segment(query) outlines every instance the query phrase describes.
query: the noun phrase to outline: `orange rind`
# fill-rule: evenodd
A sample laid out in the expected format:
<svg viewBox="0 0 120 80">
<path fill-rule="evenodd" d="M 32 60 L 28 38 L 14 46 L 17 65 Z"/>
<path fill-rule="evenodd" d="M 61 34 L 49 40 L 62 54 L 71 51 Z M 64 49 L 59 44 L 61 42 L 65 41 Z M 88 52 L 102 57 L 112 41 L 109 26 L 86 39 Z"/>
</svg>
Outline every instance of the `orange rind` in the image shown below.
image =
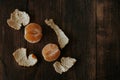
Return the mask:
<svg viewBox="0 0 120 80">
<path fill-rule="evenodd" d="M 27 52 L 26 48 L 20 48 L 16 50 L 13 54 L 15 60 L 18 64 L 18 65 L 26 67 L 34 66 L 37 62 L 38 61 L 36 56 L 33 54 L 29 54 L 31 55 L 27 56 Z"/>
</svg>

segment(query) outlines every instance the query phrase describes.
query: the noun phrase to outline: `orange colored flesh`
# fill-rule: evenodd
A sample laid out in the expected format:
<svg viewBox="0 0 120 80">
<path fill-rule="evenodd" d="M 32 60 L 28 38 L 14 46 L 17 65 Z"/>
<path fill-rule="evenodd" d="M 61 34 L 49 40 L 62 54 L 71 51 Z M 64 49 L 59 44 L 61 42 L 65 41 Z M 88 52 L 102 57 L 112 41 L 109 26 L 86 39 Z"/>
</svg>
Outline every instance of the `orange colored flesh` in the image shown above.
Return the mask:
<svg viewBox="0 0 120 80">
<path fill-rule="evenodd" d="M 40 25 L 35 23 L 31 23 L 29 24 L 24 28 L 28 31 L 26 32 L 30 32 L 34 30 L 35 29 L 37 29 L 41 31 L 42 33 L 42 29 Z"/>
<path fill-rule="evenodd" d="M 32 58 L 37 59 L 35 55 L 33 54 L 32 53 Z"/>
<path fill-rule="evenodd" d="M 57 45 L 55 44 L 50 43 L 46 45 L 42 50 L 42 54 L 45 60 L 49 62 L 51 62 L 57 59 L 60 55 L 60 51 Z"/>
<path fill-rule="evenodd" d="M 42 36 L 42 29 L 40 25 L 35 23 L 32 23 L 28 24 L 25 28 L 25 35 L 24 36 L 27 41 L 31 43 L 36 43 L 41 40 Z"/>
</svg>

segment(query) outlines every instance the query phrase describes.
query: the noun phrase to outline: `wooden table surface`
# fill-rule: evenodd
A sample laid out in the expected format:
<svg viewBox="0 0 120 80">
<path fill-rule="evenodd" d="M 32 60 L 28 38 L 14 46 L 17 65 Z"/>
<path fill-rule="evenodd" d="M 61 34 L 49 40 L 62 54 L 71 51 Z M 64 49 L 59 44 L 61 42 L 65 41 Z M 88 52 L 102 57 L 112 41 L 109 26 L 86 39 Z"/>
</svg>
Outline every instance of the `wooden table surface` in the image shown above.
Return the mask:
<svg viewBox="0 0 120 80">
<path fill-rule="evenodd" d="M 0 0 L 0 80 L 120 80 L 120 0 Z M 55 32 L 46 25 L 44 21 L 47 18 L 53 18 L 55 21 L 65 33 L 69 38 L 70 40 L 69 44 L 62 50 L 61 49 L 61 54 L 60 58 L 63 56 L 68 56 L 73 57 L 77 59 L 77 63 L 67 72 L 61 75 L 55 72 L 52 63 L 45 62 L 41 54 L 41 50 L 45 45 L 46 44 L 51 42 L 54 43 L 58 44 L 57 39 Z M 26 11 L 30 15 L 31 19 L 31 22 L 33 22 L 37 23 L 41 25 L 43 29 L 43 35 L 44 35 L 42 39 L 39 43 L 35 44 L 31 44 L 27 42 L 24 38 L 24 28 L 23 26 L 21 30 L 17 31 L 11 28 L 7 25 L 6 20 L 10 17 L 10 13 L 12 12 L 17 8 L 20 10 Z M 19 66 L 15 61 L 12 55 L 13 52 L 20 47 L 24 47 L 27 48 L 28 54 L 33 52 L 38 58 L 38 62 L 35 66 L 27 68 Z"/>
</svg>

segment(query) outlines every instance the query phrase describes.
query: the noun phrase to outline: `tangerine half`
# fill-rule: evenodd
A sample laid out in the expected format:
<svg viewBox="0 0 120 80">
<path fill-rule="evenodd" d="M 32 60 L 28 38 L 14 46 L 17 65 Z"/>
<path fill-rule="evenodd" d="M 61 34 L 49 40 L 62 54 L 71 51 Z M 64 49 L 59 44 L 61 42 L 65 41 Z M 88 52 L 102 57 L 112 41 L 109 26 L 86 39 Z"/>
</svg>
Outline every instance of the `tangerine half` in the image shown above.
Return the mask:
<svg viewBox="0 0 120 80">
<path fill-rule="evenodd" d="M 50 43 L 46 45 L 45 46 L 42 50 L 42 54 L 45 60 L 49 62 L 51 62 L 57 59 L 60 55 L 60 51 L 57 45 L 52 43 Z"/>
<path fill-rule="evenodd" d="M 35 23 L 32 23 L 28 24 L 25 28 L 25 32 L 24 37 L 28 42 L 32 43 L 36 43 L 40 41 L 42 37 L 42 29 L 40 25 Z"/>
</svg>

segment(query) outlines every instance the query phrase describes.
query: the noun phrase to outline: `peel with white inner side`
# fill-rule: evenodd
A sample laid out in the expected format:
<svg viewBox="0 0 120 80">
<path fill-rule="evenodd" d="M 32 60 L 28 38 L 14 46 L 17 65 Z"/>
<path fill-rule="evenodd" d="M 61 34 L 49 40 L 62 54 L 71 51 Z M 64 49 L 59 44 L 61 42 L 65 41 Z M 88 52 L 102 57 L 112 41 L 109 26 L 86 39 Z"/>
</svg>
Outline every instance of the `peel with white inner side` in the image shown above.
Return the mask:
<svg viewBox="0 0 120 80">
<path fill-rule="evenodd" d="M 14 9 L 16 10 L 12 13 L 11 14 L 10 19 L 7 19 L 7 22 L 10 27 L 16 30 L 19 30 L 23 24 L 25 26 L 26 25 L 30 22 L 30 18 L 28 14 L 27 13 L 23 11 L 19 11 L 18 9 Z"/>
<path fill-rule="evenodd" d="M 27 58 L 26 51 L 26 49 L 24 48 L 20 48 L 16 50 L 13 54 L 13 55 L 15 59 L 18 64 L 18 65 L 28 67 L 35 65 L 37 63 L 37 59 L 35 55 L 34 54 L 30 54 Z"/>
<path fill-rule="evenodd" d="M 66 57 L 62 57 L 61 59 L 61 63 L 57 61 L 53 64 L 53 68 L 54 67 L 56 72 L 60 74 L 62 74 L 62 73 L 67 71 L 75 64 L 76 60 L 75 58 Z"/>
<path fill-rule="evenodd" d="M 59 26 L 54 23 L 53 19 L 48 19 L 50 20 L 46 19 L 45 22 L 46 24 L 52 28 L 55 32 L 57 36 L 59 44 L 61 49 L 63 48 L 68 44 L 69 40 L 67 36 L 65 34 L 59 27 Z"/>
</svg>

